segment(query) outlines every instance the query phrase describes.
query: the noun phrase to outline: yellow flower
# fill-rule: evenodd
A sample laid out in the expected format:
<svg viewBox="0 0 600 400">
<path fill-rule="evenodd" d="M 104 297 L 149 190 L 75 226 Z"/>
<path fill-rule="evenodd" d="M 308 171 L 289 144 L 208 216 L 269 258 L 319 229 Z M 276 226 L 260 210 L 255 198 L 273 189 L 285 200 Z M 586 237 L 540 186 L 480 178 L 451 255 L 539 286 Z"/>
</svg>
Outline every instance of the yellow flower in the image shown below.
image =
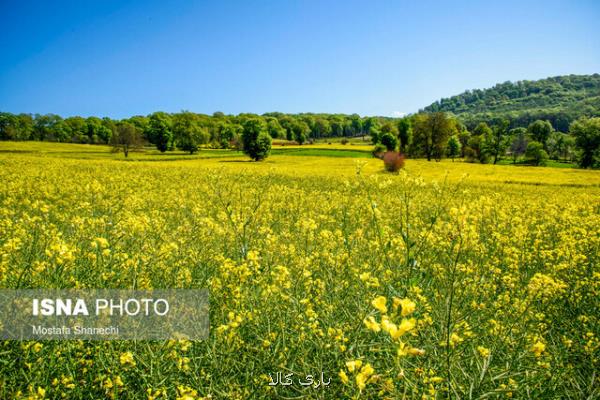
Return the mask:
<svg viewBox="0 0 600 400">
<path fill-rule="evenodd" d="M 342 370 L 340 370 L 338 376 L 339 374 L 340 380 L 341 378 L 342 383 L 346 384 L 349 380 L 349 379 L 346 373 Z"/>
<path fill-rule="evenodd" d="M 360 360 L 355 360 L 353 361 L 348 361 L 346 362 L 346 366 L 349 372 L 351 372 L 351 373 L 358 369 L 362 366 L 362 361 Z"/>
<path fill-rule="evenodd" d="M 425 350 L 408 346 L 405 342 L 400 342 L 397 352 L 398 357 L 401 357 L 409 355 L 414 356 L 420 356 L 425 354 Z"/>
<path fill-rule="evenodd" d="M 357 374 L 355 379 L 356 381 L 356 383 L 360 391 L 362 391 L 366 386 L 366 382 L 368 378 L 364 374 L 358 373 L 360 374 Z"/>
<path fill-rule="evenodd" d="M 179 400 L 193 400 L 198 398 L 198 393 L 196 390 L 186 386 L 181 385 L 177 387 L 177 389 L 178 395 L 176 399 Z"/>
<path fill-rule="evenodd" d="M 132 367 L 136 365 L 136 363 L 131 352 L 124 352 L 126 353 L 121 353 L 120 357 L 120 361 L 121 365 L 127 366 L 131 366 Z"/>
<path fill-rule="evenodd" d="M 363 321 L 367 328 L 375 332 L 379 332 L 381 329 L 380 324 L 376 322 L 374 318 L 371 316 L 369 317 Z"/>
<path fill-rule="evenodd" d="M 425 350 L 417 348 L 411 348 L 408 350 L 408 354 L 410 355 L 417 356 L 421 356 L 425 354 Z"/>
<path fill-rule="evenodd" d="M 416 320 L 413 318 L 409 319 L 403 319 L 398 327 L 397 337 L 398 336 L 399 337 L 410 331 L 414 329 L 416 325 Z"/>
<path fill-rule="evenodd" d="M 536 342 L 536 343 L 532 345 L 531 350 L 534 354 L 536 357 L 540 357 L 543 352 L 545 351 L 546 345 L 543 343 L 539 341 Z"/>
<path fill-rule="evenodd" d="M 401 315 L 403 316 L 407 316 L 411 314 L 415 311 L 416 307 L 416 303 L 411 300 L 407 298 L 400 299 L 395 297 L 394 297 L 393 301 L 394 303 L 394 307 L 396 310 L 399 306 L 401 309 Z"/>
<path fill-rule="evenodd" d="M 371 303 L 373 307 L 380 311 L 382 313 L 386 313 L 387 311 L 386 302 L 387 304 L 387 299 L 383 296 L 378 296 L 378 297 L 374 299 Z"/>
<path fill-rule="evenodd" d="M 481 357 L 487 358 L 490 354 L 490 350 L 482 346 L 478 346 L 477 349 L 478 353 L 482 356 Z"/>
<path fill-rule="evenodd" d="M 361 369 L 360 373 L 364 374 L 368 376 L 372 375 L 374 373 L 374 369 L 373 368 L 369 363 L 366 363 Z"/>
<path fill-rule="evenodd" d="M 358 387 L 361 392 L 364 388 L 365 388 L 369 378 L 374 372 L 374 369 L 372 368 L 370 364 L 365 364 L 360 371 L 356 376 L 355 380 Z"/>
</svg>

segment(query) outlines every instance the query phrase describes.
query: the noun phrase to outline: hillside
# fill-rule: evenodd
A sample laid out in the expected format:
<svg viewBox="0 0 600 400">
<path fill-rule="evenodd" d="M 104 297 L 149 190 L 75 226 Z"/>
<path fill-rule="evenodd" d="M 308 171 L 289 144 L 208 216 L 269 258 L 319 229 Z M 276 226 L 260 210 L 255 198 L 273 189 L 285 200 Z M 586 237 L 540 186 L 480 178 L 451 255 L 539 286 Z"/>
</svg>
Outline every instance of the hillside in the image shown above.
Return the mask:
<svg viewBox="0 0 600 400">
<path fill-rule="evenodd" d="M 441 111 L 455 113 L 467 126 L 471 127 L 482 121 L 489 122 L 498 117 L 508 118 L 513 126 L 524 126 L 537 119 L 545 119 L 550 120 L 556 130 L 567 131 L 570 123 L 581 116 L 600 116 L 600 73 L 591 75 L 573 75 L 559 76 L 533 81 L 504 82 L 488 89 L 482 89 L 468 90 L 461 94 L 440 100 L 424 108 L 427 112 Z"/>
</svg>

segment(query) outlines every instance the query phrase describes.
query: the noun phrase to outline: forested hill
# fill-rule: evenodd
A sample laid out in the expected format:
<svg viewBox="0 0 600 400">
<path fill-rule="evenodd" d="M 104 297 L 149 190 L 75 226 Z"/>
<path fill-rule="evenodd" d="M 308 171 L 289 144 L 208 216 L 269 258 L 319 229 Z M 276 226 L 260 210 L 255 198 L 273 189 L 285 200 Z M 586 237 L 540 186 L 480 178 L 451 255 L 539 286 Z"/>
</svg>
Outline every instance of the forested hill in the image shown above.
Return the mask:
<svg viewBox="0 0 600 400">
<path fill-rule="evenodd" d="M 510 120 L 512 126 L 525 126 L 538 119 L 549 120 L 556 130 L 566 132 L 571 122 L 582 116 L 600 116 L 600 73 L 591 75 L 569 75 L 552 77 L 545 79 L 534 81 L 505 82 L 488 89 L 469 90 L 459 95 L 443 99 L 425 107 L 423 111 L 432 112 L 441 111 L 454 113 L 470 128 L 483 121 L 491 124 L 495 118 L 506 118 Z"/>
</svg>

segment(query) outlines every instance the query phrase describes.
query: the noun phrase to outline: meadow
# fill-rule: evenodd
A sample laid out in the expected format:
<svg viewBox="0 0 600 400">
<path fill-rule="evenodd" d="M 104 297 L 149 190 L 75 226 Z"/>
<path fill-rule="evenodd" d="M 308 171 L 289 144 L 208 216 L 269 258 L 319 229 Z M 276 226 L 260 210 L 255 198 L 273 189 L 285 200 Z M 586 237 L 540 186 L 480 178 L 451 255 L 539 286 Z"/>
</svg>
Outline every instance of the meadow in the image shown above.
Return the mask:
<svg viewBox="0 0 600 400">
<path fill-rule="evenodd" d="M 599 398 L 600 344 L 600 171 L 409 160 L 399 174 L 384 173 L 381 161 L 368 157 L 369 146 L 322 143 L 284 151 L 274 146 L 274 154 L 263 162 L 250 162 L 239 153 L 207 149 L 191 156 L 181 152 L 166 156 L 154 151 L 132 153 L 127 160 L 103 146 L 65 144 L 0 142 L 0 288 L 209 288 L 211 335 L 204 341 L 0 341 L 0 399 L 53 399 L 244 399 L 287 398 L 292 399 Z M 278 372 L 331 377 L 329 386 L 269 386 L 270 376 Z"/>
</svg>

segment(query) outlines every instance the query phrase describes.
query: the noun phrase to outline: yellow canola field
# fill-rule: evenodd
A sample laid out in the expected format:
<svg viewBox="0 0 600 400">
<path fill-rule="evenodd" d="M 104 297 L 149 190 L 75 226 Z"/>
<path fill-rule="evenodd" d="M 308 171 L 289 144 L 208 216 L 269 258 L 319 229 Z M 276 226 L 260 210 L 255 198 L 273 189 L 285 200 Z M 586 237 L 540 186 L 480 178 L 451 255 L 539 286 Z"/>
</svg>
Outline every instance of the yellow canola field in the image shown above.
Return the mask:
<svg viewBox="0 0 600 400">
<path fill-rule="evenodd" d="M 37 147 L 1 143 L 0 158 L 0 288 L 209 288 L 211 333 L 205 341 L 135 342 L 45 341 L 0 341 L 0 398 L 228 399 L 299 398 L 442 398 L 446 397 L 581 398 L 598 396 L 597 373 L 600 368 L 600 270 L 598 263 L 600 232 L 600 172 L 594 171 L 407 160 L 406 169 L 397 175 L 384 173 L 380 160 L 325 157 L 273 156 L 258 164 L 236 157 L 164 161 L 122 161 L 122 156 L 102 153 L 97 147 L 42 144 Z M 304 378 L 309 374 L 331 380 L 329 385 L 268 385 L 278 372 Z M 60 156 L 68 151 L 82 155 L 76 158 Z"/>
</svg>

